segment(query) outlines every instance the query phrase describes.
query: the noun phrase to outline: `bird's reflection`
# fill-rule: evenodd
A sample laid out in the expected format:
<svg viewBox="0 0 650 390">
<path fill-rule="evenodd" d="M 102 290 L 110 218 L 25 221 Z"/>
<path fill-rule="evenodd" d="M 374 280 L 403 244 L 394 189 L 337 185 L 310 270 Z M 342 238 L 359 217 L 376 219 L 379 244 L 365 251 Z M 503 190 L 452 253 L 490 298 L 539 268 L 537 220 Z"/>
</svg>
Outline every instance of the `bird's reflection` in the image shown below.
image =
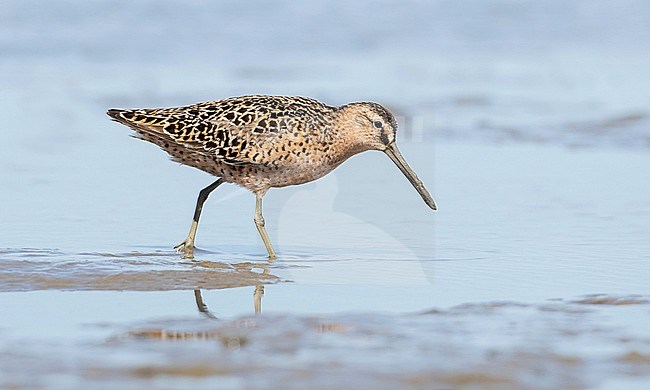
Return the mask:
<svg viewBox="0 0 650 390">
<path fill-rule="evenodd" d="M 255 286 L 253 297 L 253 306 L 255 314 L 260 314 L 262 306 L 262 297 L 264 296 L 265 288 L 261 281 L 265 281 L 274 276 L 270 274 L 270 270 L 269 266 L 273 263 L 274 259 L 270 259 L 262 263 L 244 263 L 236 264 L 235 267 L 239 269 L 245 269 L 247 272 L 259 275 L 258 282 Z M 207 317 L 213 319 L 219 319 L 216 315 L 212 313 L 203 299 L 201 289 L 195 289 L 194 292 L 195 300 L 198 311 Z M 262 273 L 257 273 L 253 272 L 253 269 L 261 269 Z M 207 263 L 202 262 L 203 266 Z"/>
<path fill-rule="evenodd" d="M 261 304 L 265 289 L 264 285 L 278 280 L 277 276 L 271 274 L 269 269 L 274 260 L 267 260 L 263 262 L 256 262 L 226 263 L 203 260 L 192 259 L 192 266 L 199 268 L 223 269 L 227 271 L 216 283 L 212 281 L 204 286 L 210 289 L 224 289 L 249 286 L 255 286 L 253 293 L 253 309 L 256 314 L 261 313 Z M 127 337 L 132 338 L 179 341 L 196 340 L 216 340 L 221 342 L 229 349 L 237 349 L 247 341 L 238 336 L 226 335 L 216 330 L 194 331 L 182 331 L 163 328 L 150 328 L 128 332 Z M 197 288 L 193 291 L 197 310 L 206 317 L 212 319 L 219 319 L 203 300 L 201 289 Z M 254 271 L 261 269 L 262 272 Z"/>
<path fill-rule="evenodd" d="M 207 306 L 204 302 L 202 297 L 201 290 L 197 289 L 194 290 L 195 299 L 198 311 L 208 317 L 208 318 L 217 319 L 215 315 L 211 313 Z"/>
<path fill-rule="evenodd" d="M 207 317 L 213 319 L 218 319 L 218 317 L 211 312 L 208 307 L 203 300 L 202 293 L 200 289 L 194 289 L 195 300 L 198 311 Z M 253 296 L 254 305 L 254 310 L 255 314 L 261 314 L 261 304 L 262 298 L 264 294 L 264 285 L 256 285 Z"/>
</svg>

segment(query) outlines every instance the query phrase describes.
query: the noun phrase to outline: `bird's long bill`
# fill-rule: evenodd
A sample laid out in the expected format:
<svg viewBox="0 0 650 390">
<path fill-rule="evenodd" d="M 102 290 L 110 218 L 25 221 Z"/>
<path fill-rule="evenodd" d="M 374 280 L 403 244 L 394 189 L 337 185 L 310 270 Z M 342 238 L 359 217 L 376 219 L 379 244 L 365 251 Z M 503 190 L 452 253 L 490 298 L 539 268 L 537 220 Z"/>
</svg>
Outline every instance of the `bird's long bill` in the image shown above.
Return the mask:
<svg viewBox="0 0 650 390">
<path fill-rule="evenodd" d="M 422 182 L 415 173 L 409 166 L 402 156 L 394 142 L 389 145 L 385 152 L 407 178 L 418 192 L 424 201 L 431 209 L 436 210 L 437 208 L 433 199 Z"/>
</svg>

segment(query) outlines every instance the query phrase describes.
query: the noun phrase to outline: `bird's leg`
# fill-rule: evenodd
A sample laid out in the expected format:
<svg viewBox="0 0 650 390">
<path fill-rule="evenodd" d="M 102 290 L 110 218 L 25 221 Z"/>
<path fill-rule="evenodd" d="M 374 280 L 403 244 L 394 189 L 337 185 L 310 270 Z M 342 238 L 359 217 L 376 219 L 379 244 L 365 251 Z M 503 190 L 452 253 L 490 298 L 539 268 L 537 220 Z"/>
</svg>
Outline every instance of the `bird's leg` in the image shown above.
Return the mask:
<svg viewBox="0 0 650 390">
<path fill-rule="evenodd" d="M 189 233 L 185 240 L 174 247 L 179 252 L 184 253 L 189 256 L 193 256 L 194 248 L 194 242 L 199 220 L 202 210 L 204 202 L 206 201 L 210 193 L 223 183 L 223 179 L 220 178 L 200 191 L 197 201 L 194 214 L 193 219 Z"/>
<path fill-rule="evenodd" d="M 265 223 L 264 218 L 262 212 L 262 195 L 256 193 L 256 204 L 254 220 L 259 233 L 266 247 L 270 259 L 276 258 L 276 255 L 273 249 L 267 233 L 265 229 Z"/>
</svg>

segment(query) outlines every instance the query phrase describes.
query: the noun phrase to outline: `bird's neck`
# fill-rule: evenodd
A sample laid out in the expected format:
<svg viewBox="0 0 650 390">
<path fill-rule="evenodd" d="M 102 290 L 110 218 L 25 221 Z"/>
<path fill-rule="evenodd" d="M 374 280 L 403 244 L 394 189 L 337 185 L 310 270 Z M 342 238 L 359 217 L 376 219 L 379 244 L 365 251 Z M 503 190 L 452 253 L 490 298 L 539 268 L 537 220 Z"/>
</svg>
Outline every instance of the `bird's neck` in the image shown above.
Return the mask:
<svg viewBox="0 0 650 390">
<path fill-rule="evenodd" d="M 335 152 L 332 155 L 333 162 L 337 165 L 343 162 L 349 158 L 357 154 L 371 149 L 367 145 L 359 135 L 358 125 L 353 117 L 340 116 L 334 123 L 336 123 L 336 129 L 329 132 L 327 141 Z"/>
</svg>

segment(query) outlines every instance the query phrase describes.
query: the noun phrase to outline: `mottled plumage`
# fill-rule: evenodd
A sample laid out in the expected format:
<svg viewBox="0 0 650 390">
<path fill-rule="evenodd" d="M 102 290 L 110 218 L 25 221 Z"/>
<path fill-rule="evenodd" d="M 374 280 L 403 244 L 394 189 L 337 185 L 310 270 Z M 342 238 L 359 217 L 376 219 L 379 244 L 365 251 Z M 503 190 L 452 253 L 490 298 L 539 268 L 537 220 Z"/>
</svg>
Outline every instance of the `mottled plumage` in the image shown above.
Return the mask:
<svg viewBox="0 0 650 390">
<path fill-rule="evenodd" d="M 309 98 L 278 96 L 244 96 L 174 108 L 119 110 L 112 109 L 107 112 L 113 119 L 134 129 L 138 137 L 161 147 L 176 161 L 205 171 L 222 179 L 205 189 L 199 199 L 194 221 L 197 225 L 201 206 L 208 194 L 222 182 L 236 183 L 254 192 L 258 199 L 259 217 L 256 212 L 256 221 L 261 220 L 260 233 L 265 236 L 261 214 L 261 199 L 269 188 L 300 184 L 314 180 L 328 173 L 354 154 L 373 149 L 385 151 L 409 178 L 430 207 L 435 209 L 435 204 L 422 184 L 400 156 L 394 144 L 397 125 L 393 115 L 381 105 L 374 103 L 352 103 L 338 108 L 329 106 Z M 181 249 L 191 253 L 193 248 L 193 236 L 192 231 Z M 274 256 L 269 242 L 265 239 L 270 256 Z"/>
</svg>

